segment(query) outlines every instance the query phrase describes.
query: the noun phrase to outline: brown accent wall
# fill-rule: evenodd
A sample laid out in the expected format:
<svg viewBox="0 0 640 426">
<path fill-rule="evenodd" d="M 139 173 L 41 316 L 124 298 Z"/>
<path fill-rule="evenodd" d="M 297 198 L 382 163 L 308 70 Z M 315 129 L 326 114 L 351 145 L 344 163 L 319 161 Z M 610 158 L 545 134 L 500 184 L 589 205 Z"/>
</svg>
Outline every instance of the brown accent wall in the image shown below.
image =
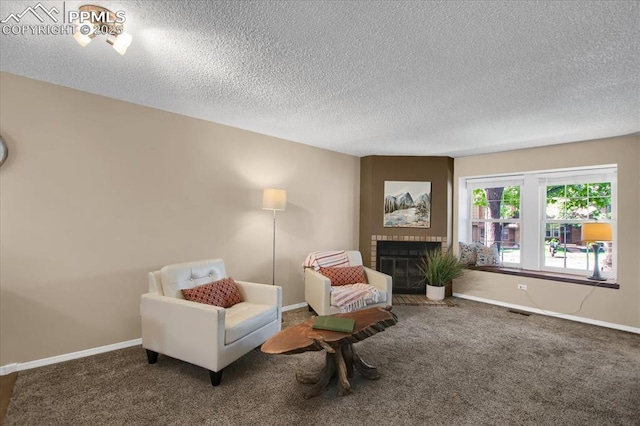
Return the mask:
<svg viewBox="0 0 640 426">
<path fill-rule="evenodd" d="M 432 241 L 450 241 L 452 230 L 452 215 L 453 159 L 448 157 L 386 156 L 367 156 L 360 159 L 360 228 L 359 249 L 363 256 L 363 261 L 367 266 L 371 266 L 372 236 L 380 239 L 388 239 L 410 237 L 440 238 L 440 240 L 432 239 Z M 383 226 L 384 181 L 428 181 L 432 183 L 431 194 L 431 228 L 392 228 Z"/>
</svg>

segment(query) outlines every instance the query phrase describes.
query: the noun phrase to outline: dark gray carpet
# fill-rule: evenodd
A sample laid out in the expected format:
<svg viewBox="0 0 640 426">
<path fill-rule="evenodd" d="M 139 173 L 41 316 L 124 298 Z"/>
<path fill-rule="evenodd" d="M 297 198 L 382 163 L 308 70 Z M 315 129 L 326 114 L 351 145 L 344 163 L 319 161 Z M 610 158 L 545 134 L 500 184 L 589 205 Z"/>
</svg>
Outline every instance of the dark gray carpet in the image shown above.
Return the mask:
<svg viewBox="0 0 640 426">
<path fill-rule="evenodd" d="M 351 383 L 354 393 L 344 397 L 337 397 L 335 382 L 323 394 L 310 400 L 301 398 L 306 386 L 295 382 L 296 371 L 316 371 L 324 362 L 324 354 L 319 352 L 291 355 L 266 355 L 256 350 L 225 369 L 221 386 L 215 388 L 210 385 L 208 373 L 202 369 L 161 355 L 157 365 L 148 365 L 143 349 L 137 347 L 21 372 L 5 420 L 6 425 L 96 424 L 171 425 L 233 425 L 256 424 L 279 425 L 307 424 L 340 425 L 516 425 L 524 424 L 581 425 L 640 425 L 640 336 L 633 334 L 538 315 L 526 316 L 510 313 L 504 308 L 457 299 L 458 307 L 445 309 L 413 306 L 394 306 L 400 323 L 354 346 L 364 359 L 377 365 L 382 374 L 381 380 L 367 381 L 356 374 Z M 303 318 L 305 313 L 291 313 Z"/>
</svg>

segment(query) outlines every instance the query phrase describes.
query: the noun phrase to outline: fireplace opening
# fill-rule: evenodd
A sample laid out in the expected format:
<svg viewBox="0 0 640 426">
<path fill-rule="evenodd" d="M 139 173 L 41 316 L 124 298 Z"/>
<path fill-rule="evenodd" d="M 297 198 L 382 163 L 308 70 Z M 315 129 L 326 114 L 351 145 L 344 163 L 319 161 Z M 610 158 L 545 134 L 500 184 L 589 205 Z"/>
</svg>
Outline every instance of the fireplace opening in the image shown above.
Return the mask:
<svg viewBox="0 0 640 426">
<path fill-rule="evenodd" d="M 442 243 L 436 242 L 389 241 L 377 241 L 376 262 L 377 270 L 391 276 L 393 289 L 393 294 L 425 294 L 426 290 L 426 283 L 421 282 L 423 278 L 418 266 L 421 258 L 426 251 L 437 250 L 441 250 Z"/>
</svg>

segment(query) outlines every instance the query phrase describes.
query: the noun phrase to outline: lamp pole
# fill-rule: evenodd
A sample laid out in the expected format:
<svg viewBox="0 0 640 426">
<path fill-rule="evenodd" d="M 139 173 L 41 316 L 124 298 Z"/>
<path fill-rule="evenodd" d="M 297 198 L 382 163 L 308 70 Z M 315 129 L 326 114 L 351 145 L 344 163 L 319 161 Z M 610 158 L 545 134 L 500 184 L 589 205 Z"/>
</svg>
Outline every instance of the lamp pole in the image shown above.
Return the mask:
<svg viewBox="0 0 640 426">
<path fill-rule="evenodd" d="M 275 259 L 276 237 L 276 211 L 274 208 L 273 213 L 273 238 L 272 259 L 272 285 L 275 285 Z"/>
<path fill-rule="evenodd" d="M 272 250 L 272 285 L 275 285 L 275 262 L 276 250 L 275 252 L 276 244 L 276 211 L 281 210 L 282 211 L 286 209 L 287 195 L 285 190 L 270 188 L 263 190 L 263 209 L 273 211 L 273 227 Z"/>
</svg>

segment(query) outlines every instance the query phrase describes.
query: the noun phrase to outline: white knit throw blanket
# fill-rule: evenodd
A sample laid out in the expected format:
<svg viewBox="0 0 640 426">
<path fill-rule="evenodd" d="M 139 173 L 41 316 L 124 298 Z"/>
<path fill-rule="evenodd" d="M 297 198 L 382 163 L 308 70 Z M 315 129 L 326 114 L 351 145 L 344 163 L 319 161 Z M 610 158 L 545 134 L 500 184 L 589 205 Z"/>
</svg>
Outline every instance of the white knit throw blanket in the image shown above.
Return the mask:
<svg viewBox="0 0 640 426">
<path fill-rule="evenodd" d="M 350 312 L 365 307 L 367 300 L 374 304 L 379 302 L 380 294 L 376 288 L 368 284 L 358 283 L 331 287 L 331 299 L 342 312 Z"/>
</svg>

